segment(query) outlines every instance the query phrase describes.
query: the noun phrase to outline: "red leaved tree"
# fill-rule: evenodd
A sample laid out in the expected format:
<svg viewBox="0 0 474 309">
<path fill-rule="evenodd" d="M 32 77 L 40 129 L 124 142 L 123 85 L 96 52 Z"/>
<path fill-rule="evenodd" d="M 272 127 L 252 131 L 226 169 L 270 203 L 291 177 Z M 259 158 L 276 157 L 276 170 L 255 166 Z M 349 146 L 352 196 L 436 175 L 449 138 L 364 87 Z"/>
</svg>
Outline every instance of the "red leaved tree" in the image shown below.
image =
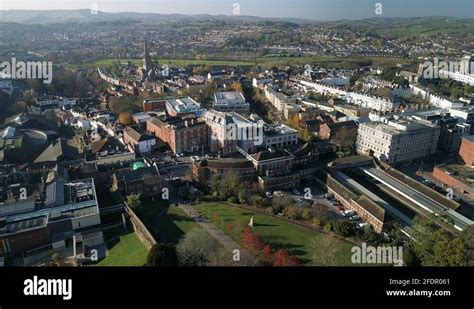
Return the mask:
<svg viewBox="0 0 474 309">
<path fill-rule="evenodd" d="M 265 245 L 265 243 L 262 237 L 258 235 L 254 235 L 252 230 L 250 227 L 246 227 L 243 232 L 241 240 L 244 247 L 252 251 L 259 251 L 263 249 Z"/>
<path fill-rule="evenodd" d="M 266 260 L 270 260 L 272 257 L 272 247 L 270 245 L 266 245 L 263 249 L 263 258 Z"/>
<path fill-rule="evenodd" d="M 290 256 L 287 251 L 283 249 L 279 249 L 275 254 L 274 262 L 273 265 L 276 266 L 297 266 L 299 265 L 299 261 L 297 257 L 295 256 Z"/>
</svg>

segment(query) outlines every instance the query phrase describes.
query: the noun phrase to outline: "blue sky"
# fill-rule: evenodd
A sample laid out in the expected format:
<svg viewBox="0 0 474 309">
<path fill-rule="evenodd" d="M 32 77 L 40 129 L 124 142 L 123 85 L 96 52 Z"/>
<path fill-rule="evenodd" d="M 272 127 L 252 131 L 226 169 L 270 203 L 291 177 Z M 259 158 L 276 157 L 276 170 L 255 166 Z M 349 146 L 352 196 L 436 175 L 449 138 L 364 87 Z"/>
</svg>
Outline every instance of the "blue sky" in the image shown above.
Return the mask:
<svg viewBox="0 0 474 309">
<path fill-rule="evenodd" d="M 100 11 L 113 12 L 143 12 L 193 14 L 221 14 L 232 15 L 234 8 L 234 3 L 239 3 L 241 15 L 248 15 L 268 17 L 294 17 L 318 20 L 357 19 L 375 17 L 375 4 L 378 2 L 382 4 L 382 16 L 391 17 L 436 16 L 468 17 L 474 19 L 474 0 L 0 0 L 0 9 L 32 9 L 36 10 L 87 9 L 95 2 Z"/>
</svg>

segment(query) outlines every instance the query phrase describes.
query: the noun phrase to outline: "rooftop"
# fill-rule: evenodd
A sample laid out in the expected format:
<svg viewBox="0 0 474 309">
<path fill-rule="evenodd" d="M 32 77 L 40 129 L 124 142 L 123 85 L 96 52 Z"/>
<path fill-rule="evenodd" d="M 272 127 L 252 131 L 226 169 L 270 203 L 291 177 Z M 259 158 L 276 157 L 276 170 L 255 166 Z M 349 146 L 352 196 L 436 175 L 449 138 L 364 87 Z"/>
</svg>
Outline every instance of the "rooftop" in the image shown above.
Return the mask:
<svg viewBox="0 0 474 309">
<path fill-rule="evenodd" d="M 181 98 L 177 98 L 167 99 L 166 103 L 177 112 L 180 113 L 193 112 L 197 111 L 201 109 L 201 105 L 195 101 L 195 100 L 190 97 L 179 97 Z"/>
<path fill-rule="evenodd" d="M 240 92 L 216 92 L 214 95 L 214 104 L 217 105 L 248 105 L 242 93 Z"/>
</svg>

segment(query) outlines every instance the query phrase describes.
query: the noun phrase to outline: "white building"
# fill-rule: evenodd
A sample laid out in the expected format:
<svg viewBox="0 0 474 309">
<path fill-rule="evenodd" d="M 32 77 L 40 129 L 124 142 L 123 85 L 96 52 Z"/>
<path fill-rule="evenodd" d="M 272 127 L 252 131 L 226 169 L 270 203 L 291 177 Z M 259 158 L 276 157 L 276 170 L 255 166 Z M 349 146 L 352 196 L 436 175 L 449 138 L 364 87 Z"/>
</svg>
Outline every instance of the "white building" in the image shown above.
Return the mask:
<svg viewBox="0 0 474 309">
<path fill-rule="evenodd" d="M 275 90 L 273 87 L 269 86 L 268 85 L 265 89 L 265 96 L 278 111 L 283 112 L 285 103 L 289 101 L 288 97 L 284 94 Z"/>
<path fill-rule="evenodd" d="M 213 106 L 214 110 L 225 112 L 229 112 L 248 113 L 250 108 L 250 103 L 246 102 L 245 98 L 241 92 L 216 92 L 214 95 L 214 101 Z"/>
<path fill-rule="evenodd" d="M 264 145 L 267 149 L 272 147 L 275 148 L 280 148 L 298 144 L 298 131 L 291 128 L 283 124 L 279 124 L 271 125 L 269 124 L 265 126 L 264 137 Z"/>
<path fill-rule="evenodd" d="M 373 122 L 360 124 L 356 144 L 358 153 L 366 155 L 372 153 L 376 157 L 385 162 L 392 164 L 402 162 L 409 162 L 415 159 L 425 157 L 434 154 L 436 150 L 440 133 L 440 127 L 423 124 L 410 120 L 403 119 L 396 121 L 390 121 L 386 123 L 379 123 Z"/>
<path fill-rule="evenodd" d="M 331 86 L 326 85 L 319 83 L 300 81 L 301 84 L 323 94 L 330 94 L 342 96 L 346 97 L 349 104 L 350 103 L 362 107 L 368 108 L 382 112 L 392 111 L 396 110 L 400 107 L 400 103 L 395 101 L 373 96 L 367 94 L 354 92 L 348 92 L 342 89 Z"/>
</svg>

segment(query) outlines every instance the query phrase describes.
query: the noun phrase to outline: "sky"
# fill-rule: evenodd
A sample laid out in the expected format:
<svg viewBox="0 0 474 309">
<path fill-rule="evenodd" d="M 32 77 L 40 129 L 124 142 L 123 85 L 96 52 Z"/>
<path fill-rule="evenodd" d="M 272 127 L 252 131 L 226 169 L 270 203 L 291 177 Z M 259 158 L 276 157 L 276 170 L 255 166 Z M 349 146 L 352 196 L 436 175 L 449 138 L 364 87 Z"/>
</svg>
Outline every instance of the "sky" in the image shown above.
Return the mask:
<svg viewBox="0 0 474 309">
<path fill-rule="evenodd" d="M 0 9 L 6 10 L 15 9 L 46 10 L 89 9 L 96 4 L 99 11 L 110 12 L 141 12 L 169 14 L 173 13 L 186 14 L 216 14 L 233 15 L 235 8 L 240 8 L 240 14 L 265 17 L 292 17 L 317 20 L 359 19 L 379 16 L 386 17 L 446 16 L 474 18 L 474 0 L 0 0 Z M 375 15 L 376 3 L 382 4 L 382 15 Z"/>
</svg>

